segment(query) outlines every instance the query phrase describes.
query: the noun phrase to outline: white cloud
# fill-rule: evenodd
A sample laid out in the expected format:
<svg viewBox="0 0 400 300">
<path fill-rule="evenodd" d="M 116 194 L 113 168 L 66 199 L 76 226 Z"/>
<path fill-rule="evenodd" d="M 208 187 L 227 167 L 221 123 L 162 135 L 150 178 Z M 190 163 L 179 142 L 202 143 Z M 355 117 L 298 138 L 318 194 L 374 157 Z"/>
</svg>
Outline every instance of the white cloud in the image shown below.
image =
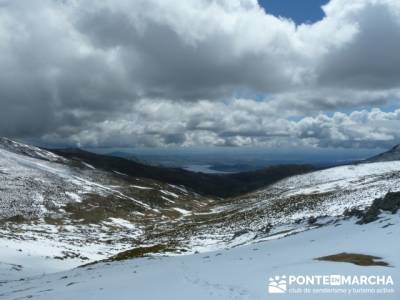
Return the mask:
<svg viewBox="0 0 400 300">
<path fill-rule="evenodd" d="M 100 146 L 121 147 L 143 146 L 147 147 L 174 146 L 178 145 L 187 146 L 266 146 L 270 147 L 289 146 L 344 147 L 378 148 L 391 147 L 395 142 L 400 140 L 400 109 L 389 112 L 385 112 L 378 109 L 354 111 L 348 114 L 336 112 L 331 116 L 322 113 L 312 117 L 306 117 L 296 120 L 289 120 L 276 114 L 271 114 L 271 109 L 267 103 L 246 99 L 239 99 L 223 102 L 202 101 L 193 103 L 152 100 L 147 99 L 135 103 L 129 112 L 114 119 L 90 124 L 86 127 L 68 135 L 67 139 L 69 143 L 94 147 Z M 49 141 L 65 142 L 65 137 L 53 134 L 44 137 Z"/>
<path fill-rule="evenodd" d="M 171 144 L 186 145 L 202 144 L 235 145 L 306 142 L 318 145 L 368 145 L 367 136 L 373 146 L 378 141 L 398 141 L 398 136 L 392 134 L 391 122 L 371 119 L 371 125 L 360 125 L 354 121 L 351 113 L 341 118 L 339 111 L 360 111 L 387 105 L 397 105 L 400 93 L 400 3 L 395 0 L 332 0 L 323 8 L 326 15 L 320 22 L 296 26 L 291 20 L 274 17 L 259 7 L 256 0 L 120 0 L 116 1 L 72 0 L 0 0 L 0 69 L 5 70 L 0 76 L 0 134 L 18 137 L 35 136 L 51 142 L 64 139 L 84 145 L 122 143 L 155 146 Z M 372 134 L 365 134 L 375 123 L 381 126 Z M 237 100 L 237 94 L 245 94 L 254 99 Z M 353 121 L 356 125 L 351 129 L 347 128 Z M 326 117 L 332 113 L 336 120 Z"/>
<path fill-rule="evenodd" d="M 398 130 L 400 123 L 400 109 L 390 112 L 384 112 L 377 108 L 370 111 L 363 110 L 361 111 L 355 111 L 349 114 L 340 113 L 336 113 L 331 117 L 324 115 L 319 115 L 315 117 L 308 117 L 303 119 L 295 124 L 297 137 L 311 144 L 324 147 L 389 147 L 400 140 L 400 134 Z"/>
</svg>

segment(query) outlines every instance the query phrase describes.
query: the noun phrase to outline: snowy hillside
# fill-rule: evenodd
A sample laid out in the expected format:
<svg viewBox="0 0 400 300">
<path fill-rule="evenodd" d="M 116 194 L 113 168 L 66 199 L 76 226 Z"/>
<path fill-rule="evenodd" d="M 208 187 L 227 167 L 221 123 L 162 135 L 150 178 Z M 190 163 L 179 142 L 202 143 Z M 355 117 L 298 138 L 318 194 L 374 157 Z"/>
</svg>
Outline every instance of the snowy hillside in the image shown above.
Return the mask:
<svg viewBox="0 0 400 300">
<path fill-rule="evenodd" d="M 138 178 L 130 178 L 117 172 L 103 172 L 81 161 L 70 160 L 41 149 L 0 138 L 0 270 L 8 265 L 15 276 L 43 271 L 64 269 L 90 261 L 106 258 L 121 251 L 152 242 L 152 238 L 146 237 L 149 233 L 154 234 L 166 227 L 171 227 L 177 221 L 184 222 L 188 212 L 201 210 L 213 200 L 204 198 L 181 187 Z M 22 264 L 21 268 L 11 267 Z M 156 223 L 158 228 L 153 228 Z"/>
<path fill-rule="evenodd" d="M 400 293 L 397 285 L 400 280 L 400 246 L 396 238 L 400 233 L 400 221 L 398 216 L 389 215 L 384 217 L 385 222 L 375 222 L 364 226 L 355 225 L 352 219 L 284 238 L 232 249 L 188 256 L 141 258 L 128 261 L 94 265 L 59 273 L 29 278 L 22 281 L 11 281 L 0 284 L 0 299 L 6 299 L 86 299 L 165 299 L 176 300 L 191 299 L 195 300 L 214 299 L 218 300 L 247 299 L 251 300 L 268 299 L 399 299 Z M 310 287 L 317 289 L 314 295 L 301 293 L 295 288 L 303 287 L 295 284 L 288 286 L 285 294 L 273 295 L 268 293 L 269 278 L 277 276 L 308 275 L 319 275 L 370 276 L 391 276 L 395 285 L 326 286 L 314 285 Z M 360 266 L 349 263 L 319 261 L 314 259 L 319 257 L 343 252 L 368 254 L 380 257 L 392 267 L 374 266 Z M 351 294 L 319 292 L 319 288 L 335 288 L 342 291 L 357 289 L 359 294 Z"/>
<path fill-rule="evenodd" d="M 266 292 L 266 279 L 277 272 L 294 272 L 299 265 L 301 270 L 317 270 L 330 263 L 316 262 L 312 259 L 349 250 L 382 257 L 392 266 L 397 266 L 398 261 L 393 251 L 398 251 L 392 240 L 400 225 L 398 215 L 378 216 L 383 206 L 387 212 L 398 207 L 398 193 L 388 200 L 389 206 L 370 205 L 391 192 L 400 191 L 400 161 L 370 163 L 342 166 L 290 177 L 257 191 L 234 198 L 217 198 L 201 196 L 182 186 L 177 186 L 153 180 L 129 176 L 119 171 L 104 171 L 73 157 L 65 158 L 51 152 L 5 139 L 0 139 L 0 296 L 9 299 L 29 297 L 53 299 L 55 294 L 65 295 L 65 299 L 74 299 L 78 293 L 90 299 L 100 293 L 106 298 L 119 288 L 123 289 L 122 299 L 128 299 L 134 287 L 137 294 L 151 299 L 164 290 L 148 288 L 149 278 L 165 278 L 156 282 L 164 289 L 168 299 L 175 299 L 176 283 L 171 282 L 165 272 L 177 274 L 177 280 L 188 287 L 181 295 L 193 293 L 202 299 L 262 299 Z M 375 207 L 370 224 L 356 225 L 356 219 L 348 217 L 366 215 L 371 207 Z M 335 263 L 330 270 L 335 271 L 352 272 L 355 267 Z M 70 271 L 65 271 L 89 263 L 95 264 Z M 384 272 L 381 268 L 371 267 L 373 271 Z M 126 262 L 115 262 L 126 259 L 134 259 Z M 156 259 L 146 259 L 142 256 L 149 256 Z M 288 252 L 297 253 L 292 258 Z M 49 275 L 34 277 L 44 273 Z M 65 273 L 50 274 L 61 271 Z"/>
<path fill-rule="evenodd" d="M 208 215 L 206 221 L 204 215 L 196 216 L 200 225 L 190 232 L 189 247 L 196 250 L 215 249 L 260 241 L 302 231 L 314 226 L 314 222 L 324 223 L 342 215 L 348 209 L 355 208 L 362 209 L 371 204 L 374 199 L 382 197 L 388 192 L 400 191 L 400 161 L 387 162 L 342 166 L 291 177 L 281 181 L 264 189 L 239 197 L 220 202 L 213 207 L 213 213 Z"/>
<path fill-rule="evenodd" d="M 67 160 L 53 153 L 34 146 L 28 145 L 14 141 L 4 137 L 0 137 L 0 147 L 2 150 L 6 150 L 14 153 L 32 157 L 32 158 L 36 158 L 53 162 L 67 162 Z"/>
</svg>

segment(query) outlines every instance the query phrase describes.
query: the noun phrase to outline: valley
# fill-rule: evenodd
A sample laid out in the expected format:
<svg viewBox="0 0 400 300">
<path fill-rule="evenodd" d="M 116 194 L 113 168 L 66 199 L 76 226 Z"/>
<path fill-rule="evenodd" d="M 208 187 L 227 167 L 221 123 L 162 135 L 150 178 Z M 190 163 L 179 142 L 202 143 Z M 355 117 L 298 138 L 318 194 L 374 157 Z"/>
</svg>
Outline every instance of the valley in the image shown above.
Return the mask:
<svg viewBox="0 0 400 300">
<path fill-rule="evenodd" d="M 159 172 L 153 173 L 148 170 L 145 177 L 132 176 L 139 171 L 125 167 L 119 157 L 116 162 L 113 157 L 93 156 L 86 152 L 68 151 L 63 157 L 60 150 L 53 152 L 2 138 L 0 148 L 0 206 L 0 283 L 9 292 L 3 292 L 4 299 L 15 299 L 14 291 L 20 279 L 39 288 L 41 280 L 37 275 L 42 274 L 52 282 L 58 272 L 64 272 L 87 282 L 85 270 L 96 270 L 101 273 L 111 264 L 110 274 L 120 268 L 124 270 L 131 264 L 147 266 L 149 262 L 166 262 L 192 261 L 196 265 L 212 257 L 213 265 L 226 264 L 218 257 L 222 252 L 241 260 L 261 247 L 266 254 L 273 245 L 279 245 L 293 239 L 302 239 L 289 247 L 302 247 L 309 235 L 312 240 L 319 232 L 330 231 L 335 239 L 342 239 L 353 231 L 360 237 L 367 227 L 377 233 L 381 231 L 387 234 L 400 227 L 397 211 L 399 207 L 397 202 L 378 207 L 371 224 L 356 225 L 374 204 L 390 192 L 396 200 L 400 191 L 400 160 L 352 164 L 308 172 L 300 167 L 277 166 L 260 171 L 236 174 L 235 180 L 247 180 L 247 186 L 254 186 L 256 190 L 228 197 L 219 197 L 197 192 L 189 187 L 174 184 L 179 176 L 165 182 L 150 177 L 161 176 Z M 313 250 L 315 258 L 355 250 L 353 241 L 347 246 L 330 252 Z M 398 263 L 392 251 L 385 255 L 371 248 L 370 253 L 364 254 L 381 255 L 394 266 Z M 266 178 L 274 183 L 258 188 L 260 173 L 274 172 L 274 176 Z M 231 182 L 232 175 L 208 175 L 204 178 L 215 176 L 221 182 Z M 203 178 L 204 174 L 193 173 L 191 178 Z M 345 227 L 350 227 L 348 234 L 339 230 Z M 174 270 L 186 277 L 185 270 Z M 54 281 L 58 293 L 63 289 Z M 162 171 L 163 176 L 170 174 L 168 169 Z M 295 170 L 301 174 L 286 175 Z M 67 290 L 80 289 L 78 285 Z M 257 259 L 264 260 L 269 257 L 263 256 Z M 184 170 L 171 170 L 180 173 Z"/>
</svg>

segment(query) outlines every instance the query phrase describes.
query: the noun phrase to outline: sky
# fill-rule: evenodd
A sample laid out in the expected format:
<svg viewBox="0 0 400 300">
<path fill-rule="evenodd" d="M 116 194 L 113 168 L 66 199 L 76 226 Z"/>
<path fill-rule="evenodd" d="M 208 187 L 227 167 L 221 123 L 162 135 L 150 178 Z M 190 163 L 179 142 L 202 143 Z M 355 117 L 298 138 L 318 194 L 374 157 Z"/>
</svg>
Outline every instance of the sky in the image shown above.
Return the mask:
<svg viewBox="0 0 400 300">
<path fill-rule="evenodd" d="M 264 0 L 124 0 L 0 0 L 0 135 L 50 146 L 73 146 L 98 148 L 229 147 L 262 147 L 268 149 L 303 149 L 308 147 L 320 149 L 369 149 L 388 148 L 400 142 L 400 2 L 396 0 L 332 0 L 328 1 Z"/>
<path fill-rule="evenodd" d="M 265 9 L 267 13 L 271 14 L 278 17 L 291 18 L 296 24 L 309 23 L 313 23 L 321 20 L 325 15 L 321 7 L 326 4 L 329 0 L 308 0 L 304 1 L 294 0 L 259 0 L 259 4 Z"/>
</svg>

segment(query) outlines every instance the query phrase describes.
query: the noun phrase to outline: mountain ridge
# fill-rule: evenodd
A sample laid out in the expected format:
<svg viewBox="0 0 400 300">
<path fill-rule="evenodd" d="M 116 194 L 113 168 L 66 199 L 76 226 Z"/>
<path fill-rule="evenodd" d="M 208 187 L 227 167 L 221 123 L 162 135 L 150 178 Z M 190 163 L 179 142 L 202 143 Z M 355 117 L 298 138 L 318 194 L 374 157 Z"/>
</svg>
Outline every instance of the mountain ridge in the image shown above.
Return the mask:
<svg viewBox="0 0 400 300">
<path fill-rule="evenodd" d="M 223 198 L 237 196 L 266 186 L 284 178 L 298 174 L 309 172 L 315 170 L 313 166 L 306 164 L 277 165 L 268 167 L 260 170 L 230 174 L 208 174 L 197 172 L 193 172 L 179 168 L 162 167 L 146 164 L 120 157 L 94 153 L 77 148 L 69 149 L 53 149 L 52 152 L 65 158 L 82 160 L 89 164 L 106 171 L 116 171 L 131 176 L 152 179 L 176 185 L 182 185 L 204 196 L 223 197 Z"/>
<path fill-rule="evenodd" d="M 394 146 L 389 150 L 374 156 L 367 159 L 366 162 L 376 162 L 391 161 L 400 160 L 400 144 Z"/>
</svg>

